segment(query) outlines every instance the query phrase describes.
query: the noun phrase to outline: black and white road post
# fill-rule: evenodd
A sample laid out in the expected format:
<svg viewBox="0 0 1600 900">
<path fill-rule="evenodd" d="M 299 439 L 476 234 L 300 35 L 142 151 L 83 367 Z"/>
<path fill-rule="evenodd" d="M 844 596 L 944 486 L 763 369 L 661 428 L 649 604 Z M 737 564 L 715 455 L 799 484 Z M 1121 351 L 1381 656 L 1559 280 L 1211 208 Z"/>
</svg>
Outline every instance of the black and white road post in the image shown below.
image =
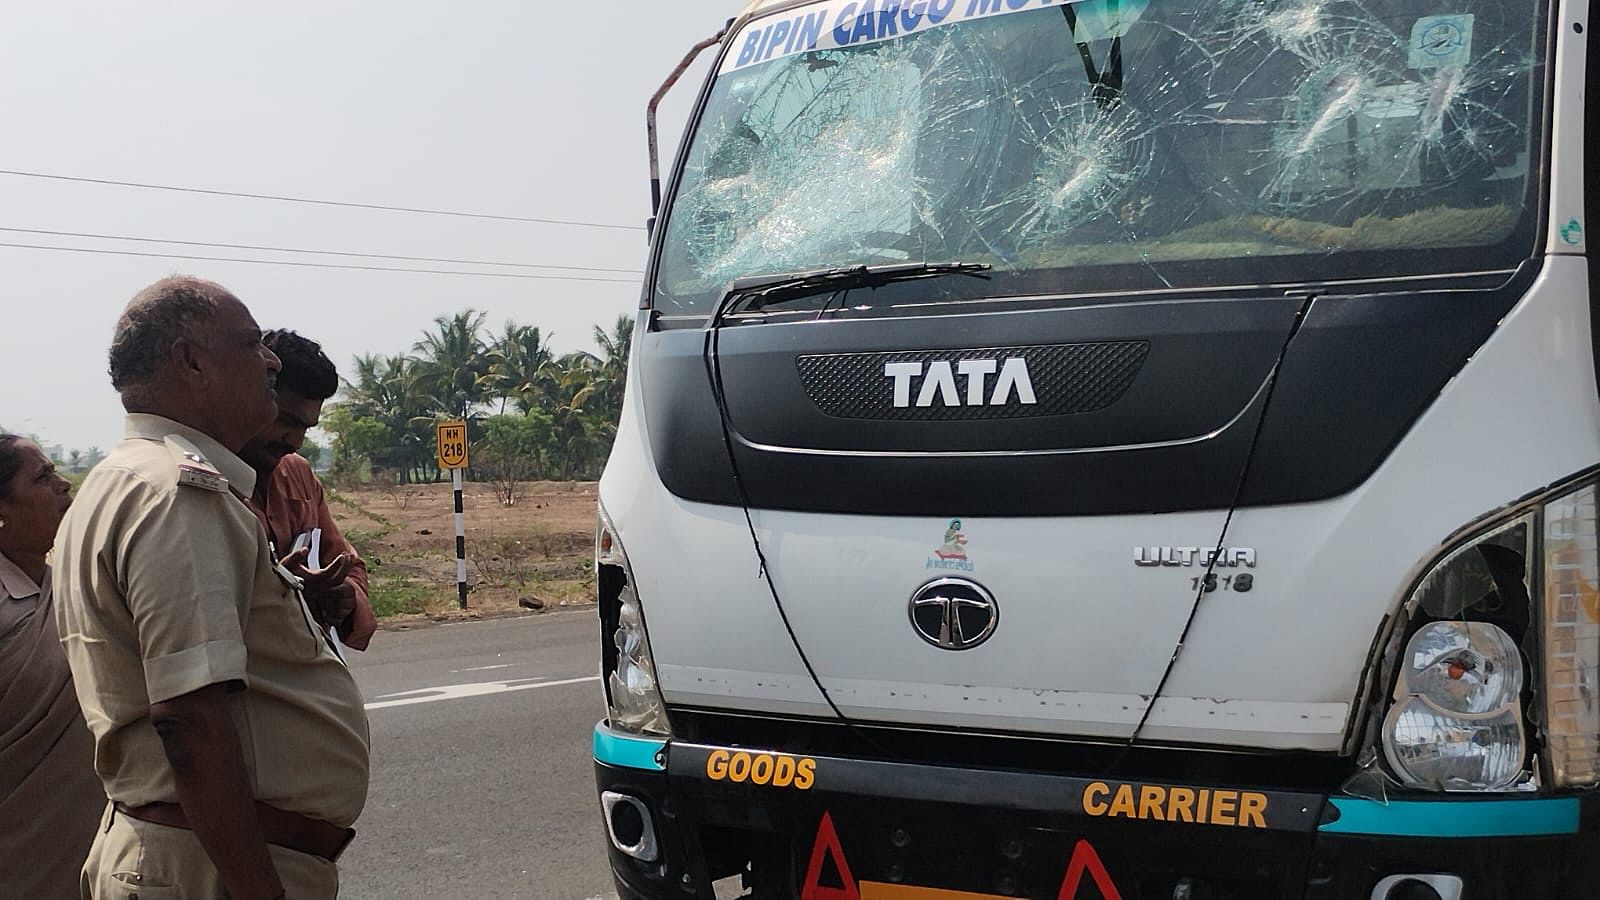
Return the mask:
<svg viewBox="0 0 1600 900">
<path fill-rule="evenodd" d="M 453 481 L 456 565 L 459 605 L 461 609 L 466 609 L 468 588 L 465 551 L 462 468 L 452 469 Z"/>
<path fill-rule="evenodd" d="M 455 545 L 459 607 L 466 610 L 468 589 L 465 545 L 463 491 L 463 470 L 468 464 L 466 422 L 440 422 L 436 424 L 437 454 L 440 469 L 451 469 L 454 501 Z"/>
</svg>

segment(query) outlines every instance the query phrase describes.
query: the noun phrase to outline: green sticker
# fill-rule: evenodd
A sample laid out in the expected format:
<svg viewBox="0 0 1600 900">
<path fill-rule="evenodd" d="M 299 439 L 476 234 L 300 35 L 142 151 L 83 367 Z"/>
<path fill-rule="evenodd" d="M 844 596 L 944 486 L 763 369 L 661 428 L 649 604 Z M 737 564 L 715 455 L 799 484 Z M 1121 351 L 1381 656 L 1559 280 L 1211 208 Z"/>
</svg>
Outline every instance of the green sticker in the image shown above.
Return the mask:
<svg viewBox="0 0 1600 900">
<path fill-rule="evenodd" d="M 1559 232 L 1561 237 L 1567 244 L 1575 246 L 1584 242 L 1584 232 L 1583 225 L 1574 217 L 1569 223 L 1560 227 Z"/>
</svg>

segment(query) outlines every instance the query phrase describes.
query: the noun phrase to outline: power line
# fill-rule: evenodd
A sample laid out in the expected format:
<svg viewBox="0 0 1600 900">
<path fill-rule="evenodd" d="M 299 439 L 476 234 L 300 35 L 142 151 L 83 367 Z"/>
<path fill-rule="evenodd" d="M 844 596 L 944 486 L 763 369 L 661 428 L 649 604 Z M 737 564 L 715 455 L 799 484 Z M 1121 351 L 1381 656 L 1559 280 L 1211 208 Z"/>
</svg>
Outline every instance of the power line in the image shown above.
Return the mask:
<svg viewBox="0 0 1600 900">
<path fill-rule="evenodd" d="M 127 187 L 154 190 L 338 207 L 503 221 L 636 231 L 642 230 L 640 226 L 572 220 L 516 216 L 340 201 L 156 184 L 13 170 L 0 170 L 0 175 L 7 175 L 70 182 Z"/>
<path fill-rule="evenodd" d="M 581 276 L 508 272 L 474 272 L 403 267 L 368 266 L 349 264 L 323 263 L 159 253 L 134 251 L 0 242 L 0 247 L 62 252 L 86 253 L 151 258 L 227 262 L 311 268 L 370 271 L 536 280 L 553 280 L 637 284 L 637 279 L 592 277 Z"/>
<path fill-rule="evenodd" d="M 104 234 L 7 227 L 0 227 L 0 232 L 162 244 L 242 250 L 304 254 L 480 266 L 489 266 L 630 274 L 641 275 L 642 271 L 633 269 L 475 260 L 370 253 L 196 241 Z"/>
</svg>

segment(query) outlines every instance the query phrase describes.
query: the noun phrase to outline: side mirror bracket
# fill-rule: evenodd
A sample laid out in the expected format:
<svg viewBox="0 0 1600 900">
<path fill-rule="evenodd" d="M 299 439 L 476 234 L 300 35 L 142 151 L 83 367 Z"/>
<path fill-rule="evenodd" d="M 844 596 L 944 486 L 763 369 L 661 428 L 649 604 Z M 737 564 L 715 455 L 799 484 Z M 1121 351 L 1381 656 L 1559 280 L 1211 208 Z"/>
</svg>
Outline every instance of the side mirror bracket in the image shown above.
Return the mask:
<svg viewBox="0 0 1600 900">
<path fill-rule="evenodd" d="M 692 63 L 704 50 L 721 42 L 728 30 L 726 26 L 714 35 L 694 45 L 651 98 L 647 108 L 647 136 L 649 159 L 652 212 L 650 221 L 652 224 L 659 213 L 661 199 L 661 191 L 656 117 L 659 103 L 677 82 Z"/>
</svg>

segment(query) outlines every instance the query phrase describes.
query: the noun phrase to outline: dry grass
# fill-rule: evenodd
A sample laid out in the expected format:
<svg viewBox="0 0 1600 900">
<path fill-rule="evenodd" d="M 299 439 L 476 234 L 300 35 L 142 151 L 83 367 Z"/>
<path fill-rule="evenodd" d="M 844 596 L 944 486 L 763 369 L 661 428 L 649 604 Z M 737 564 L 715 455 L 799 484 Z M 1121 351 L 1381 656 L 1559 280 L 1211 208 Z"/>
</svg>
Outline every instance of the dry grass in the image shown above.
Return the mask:
<svg viewBox="0 0 1600 900">
<path fill-rule="evenodd" d="M 538 599 L 548 608 L 593 603 L 592 546 L 597 495 L 594 483 L 534 482 L 523 486 L 517 505 L 507 508 L 498 502 L 490 485 L 466 484 L 464 502 L 469 594 L 467 613 L 457 609 L 452 491 L 449 484 L 410 486 L 365 486 L 352 490 L 330 490 L 330 503 L 339 525 L 368 562 L 373 606 L 388 621 L 516 613 L 522 598 Z"/>
</svg>

